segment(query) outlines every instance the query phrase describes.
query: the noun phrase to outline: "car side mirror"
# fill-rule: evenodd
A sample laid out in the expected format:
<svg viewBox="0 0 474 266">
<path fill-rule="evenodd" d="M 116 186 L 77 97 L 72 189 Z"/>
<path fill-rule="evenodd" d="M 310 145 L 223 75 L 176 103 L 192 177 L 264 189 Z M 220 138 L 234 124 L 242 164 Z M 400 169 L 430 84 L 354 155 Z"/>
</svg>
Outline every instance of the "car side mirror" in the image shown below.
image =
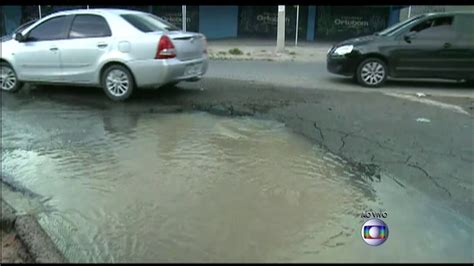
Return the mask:
<svg viewBox="0 0 474 266">
<path fill-rule="evenodd" d="M 416 32 L 410 32 L 406 33 L 403 37 L 404 39 L 407 43 L 411 43 L 411 40 L 415 38 L 416 34 Z"/>
<path fill-rule="evenodd" d="M 19 42 L 23 42 L 25 39 L 25 37 L 20 33 L 15 33 L 14 39 Z"/>
</svg>

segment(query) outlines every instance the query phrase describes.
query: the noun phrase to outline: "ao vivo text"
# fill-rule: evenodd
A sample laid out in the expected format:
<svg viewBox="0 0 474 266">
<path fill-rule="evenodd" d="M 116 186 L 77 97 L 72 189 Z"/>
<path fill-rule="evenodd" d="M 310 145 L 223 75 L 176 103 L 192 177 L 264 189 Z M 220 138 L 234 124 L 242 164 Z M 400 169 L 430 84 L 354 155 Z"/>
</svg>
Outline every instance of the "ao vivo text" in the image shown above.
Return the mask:
<svg viewBox="0 0 474 266">
<path fill-rule="evenodd" d="M 378 211 L 370 210 L 368 211 L 363 211 L 361 214 L 361 218 L 387 218 L 388 215 L 387 212 L 383 211 Z"/>
</svg>

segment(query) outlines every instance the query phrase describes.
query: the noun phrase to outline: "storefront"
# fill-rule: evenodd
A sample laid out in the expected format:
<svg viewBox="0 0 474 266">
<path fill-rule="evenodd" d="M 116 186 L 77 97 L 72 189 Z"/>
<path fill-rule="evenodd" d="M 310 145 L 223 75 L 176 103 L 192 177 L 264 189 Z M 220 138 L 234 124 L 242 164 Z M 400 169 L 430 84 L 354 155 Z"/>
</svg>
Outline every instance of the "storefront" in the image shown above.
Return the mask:
<svg viewBox="0 0 474 266">
<path fill-rule="evenodd" d="M 298 39 L 311 41 L 318 40 L 339 40 L 374 33 L 398 21 L 399 8 L 396 10 L 389 6 L 368 6 L 364 7 L 336 6 L 299 6 L 298 23 Z M 275 39 L 277 34 L 277 6 L 186 6 L 186 31 L 203 32 L 209 39 L 230 38 L 250 38 Z M 183 24 L 183 6 L 100 6 L 96 5 L 84 6 L 40 5 L 42 6 L 0 6 L 0 31 L 1 35 L 9 34 L 20 25 L 33 19 L 37 19 L 58 11 L 81 8 L 117 8 L 137 10 L 153 13 L 181 28 Z M 285 34 L 287 39 L 294 40 L 296 33 L 297 11 L 296 5 L 286 6 L 285 15 Z"/>
<path fill-rule="evenodd" d="M 77 6 L 53 5 L 42 5 L 41 8 L 38 6 L 0 6 L 0 36 L 12 33 L 17 27 L 27 22 L 38 19 L 53 13 L 64 10 L 85 8 L 88 6 L 83 6 L 75 5 Z"/>
<path fill-rule="evenodd" d="M 39 18 L 38 6 L 0 6 L 0 36 L 3 36 L 12 32 L 20 25 L 26 22 Z"/>
<path fill-rule="evenodd" d="M 153 6 L 152 12 L 157 15 L 180 28 L 182 27 L 183 23 L 183 19 L 182 6 Z M 199 31 L 199 6 L 186 6 L 186 30 L 195 32 Z"/>
<path fill-rule="evenodd" d="M 278 7 L 276 6 L 239 6 L 238 27 L 238 37 L 243 37 L 264 38 L 275 39 L 277 35 Z M 285 37 L 293 39 L 295 38 L 296 29 L 297 13 L 295 6 L 286 6 L 285 11 Z M 298 24 L 298 33 L 299 39 L 305 39 L 307 28 L 308 6 L 300 6 Z"/>
<path fill-rule="evenodd" d="M 315 30 L 315 34 L 319 40 L 342 40 L 350 38 L 373 34 L 375 32 L 382 30 L 388 26 L 390 11 L 390 6 L 371 7 L 355 6 L 317 6 L 317 25 Z M 357 9 L 357 13 L 353 11 Z"/>
</svg>

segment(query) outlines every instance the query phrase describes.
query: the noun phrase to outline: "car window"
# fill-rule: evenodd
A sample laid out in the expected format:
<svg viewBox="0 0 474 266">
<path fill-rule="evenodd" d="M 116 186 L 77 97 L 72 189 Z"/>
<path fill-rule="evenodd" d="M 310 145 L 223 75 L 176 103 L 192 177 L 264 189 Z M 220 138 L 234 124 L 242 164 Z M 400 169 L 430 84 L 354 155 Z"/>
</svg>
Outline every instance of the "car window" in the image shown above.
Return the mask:
<svg viewBox="0 0 474 266">
<path fill-rule="evenodd" d="M 422 22 L 416 25 L 410 29 L 410 32 L 419 32 L 426 29 L 430 28 L 433 22 L 431 19 Z"/>
<path fill-rule="evenodd" d="M 31 30 L 28 34 L 27 41 L 39 41 L 52 40 L 67 39 L 67 30 L 69 23 L 68 24 L 70 17 L 66 16 L 58 16 L 60 17 L 55 17 L 48 20 L 40 24 Z"/>
<path fill-rule="evenodd" d="M 454 37 L 455 33 L 453 25 L 453 16 L 447 16 L 445 17 L 439 17 L 427 20 L 420 23 L 416 25 L 409 30 L 412 32 L 417 32 L 417 37 L 420 38 L 436 39 L 441 38 Z"/>
<path fill-rule="evenodd" d="M 180 29 L 173 25 L 153 15 L 149 14 L 124 14 L 120 16 L 125 19 L 129 23 L 139 30 L 143 32 L 168 31 L 176 31 Z"/>
<path fill-rule="evenodd" d="M 78 15 L 74 18 L 69 35 L 69 38 L 85 38 L 104 37 L 111 36 L 111 31 L 106 21 L 103 17 L 96 15 Z"/>
<path fill-rule="evenodd" d="M 455 23 L 457 31 L 462 38 L 465 38 L 474 39 L 474 31 L 472 27 L 473 27 L 474 23 L 474 15 L 469 15 L 465 14 L 467 15 L 457 15 Z"/>
<path fill-rule="evenodd" d="M 383 30 L 376 34 L 376 35 L 385 36 L 389 36 L 408 25 L 425 17 L 425 15 L 421 14 L 423 15 L 419 15 L 398 23 L 390 27 Z"/>
</svg>

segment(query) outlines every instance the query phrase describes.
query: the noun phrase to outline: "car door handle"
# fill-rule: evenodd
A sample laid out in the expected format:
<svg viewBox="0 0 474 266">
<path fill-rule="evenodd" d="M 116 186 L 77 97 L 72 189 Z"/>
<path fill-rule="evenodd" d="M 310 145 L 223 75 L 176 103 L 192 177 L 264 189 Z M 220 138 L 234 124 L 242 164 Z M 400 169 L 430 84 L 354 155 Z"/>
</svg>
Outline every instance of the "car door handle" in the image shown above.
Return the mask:
<svg viewBox="0 0 474 266">
<path fill-rule="evenodd" d="M 51 46 L 50 51 L 58 51 L 58 48 L 56 47 L 52 47 Z"/>
<path fill-rule="evenodd" d="M 449 43 L 444 43 L 443 47 L 446 48 L 447 48 L 451 47 L 451 44 Z"/>
<path fill-rule="evenodd" d="M 102 48 L 104 48 L 108 46 L 108 44 L 104 43 L 99 43 L 98 42 L 97 47 Z"/>
</svg>

